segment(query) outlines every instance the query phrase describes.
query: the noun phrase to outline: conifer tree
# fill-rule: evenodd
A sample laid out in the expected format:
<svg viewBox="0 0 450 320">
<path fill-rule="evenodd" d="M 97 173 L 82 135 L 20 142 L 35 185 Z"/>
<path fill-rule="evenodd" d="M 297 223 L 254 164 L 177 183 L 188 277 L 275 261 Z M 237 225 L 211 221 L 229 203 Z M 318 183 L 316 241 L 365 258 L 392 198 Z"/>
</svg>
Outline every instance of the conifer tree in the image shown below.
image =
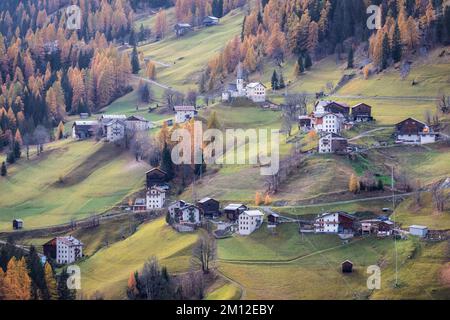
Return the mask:
<svg viewBox="0 0 450 320">
<path fill-rule="evenodd" d="M 171 156 L 171 152 L 169 146 L 165 143 L 162 151 L 161 162 L 161 169 L 166 172 L 167 176 L 167 178 L 169 181 L 173 179 L 174 175 L 174 169 L 172 160 Z"/>
<path fill-rule="evenodd" d="M 61 120 L 57 128 L 56 133 L 56 139 L 60 140 L 64 137 L 64 133 L 65 127 L 64 129 L 64 124 Z"/>
<path fill-rule="evenodd" d="M 398 24 L 399 23 L 396 23 L 393 35 L 391 47 L 392 57 L 394 61 L 396 63 L 400 61 L 402 57 L 402 47 L 400 30 Z"/>
<path fill-rule="evenodd" d="M 388 67 L 390 52 L 388 35 L 386 34 L 384 34 L 382 45 L 382 54 L 381 69 L 383 70 L 387 68 Z"/>
<path fill-rule="evenodd" d="M 360 187 L 358 179 L 355 175 L 356 174 L 352 174 L 349 181 L 349 191 L 356 194 L 357 193 L 359 192 Z"/>
<path fill-rule="evenodd" d="M 4 295 L 6 300 L 29 300 L 31 297 L 31 280 L 28 273 L 26 266 L 25 257 L 18 260 L 14 257 L 12 257 L 8 264 L 6 275 L 4 278 Z"/>
<path fill-rule="evenodd" d="M 132 73 L 134 74 L 138 74 L 140 70 L 139 56 L 138 53 L 136 45 L 135 47 L 134 45 L 131 57 Z"/>
<path fill-rule="evenodd" d="M 264 201 L 264 205 L 270 205 L 272 201 L 272 200 L 269 194 L 266 194 Z"/>
<path fill-rule="evenodd" d="M 279 83 L 278 76 L 276 70 L 274 70 L 272 76 L 271 80 L 271 84 L 272 90 L 278 90 L 279 88 Z"/>
<path fill-rule="evenodd" d="M 7 167 L 5 161 L 3 161 L 1 167 L 1 173 L 0 171 L 1 176 L 7 176 Z"/>
<path fill-rule="evenodd" d="M 37 300 L 42 298 L 44 299 L 48 299 L 48 292 L 47 287 L 45 281 L 44 273 L 44 269 L 42 265 L 41 260 L 34 246 L 32 246 L 27 257 L 27 266 L 29 271 L 29 275 L 32 281 L 31 291 L 31 295 L 33 299 Z"/>
<path fill-rule="evenodd" d="M 347 67 L 349 69 L 353 69 L 354 65 L 354 54 L 353 47 L 350 47 L 349 54 L 348 52 Z"/>
<path fill-rule="evenodd" d="M 75 300 L 75 295 L 76 297 L 75 291 L 68 288 L 67 284 L 68 278 L 69 280 L 69 275 L 67 272 L 67 268 L 64 268 L 61 272 L 61 273 L 57 279 L 57 284 L 58 300 Z"/>
<path fill-rule="evenodd" d="M 312 67 L 312 61 L 311 57 L 308 52 L 305 53 L 305 57 L 304 68 L 307 69 L 308 69 Z"/>
<path fill-rule="evenodd" d="M 283 89 L 285 88 L 285 84 L 283 75 L 281 72 L 279 79 L 279 89 Z"/>
<path fill-rule="evenodd" d="M 258 206 L 262 203 L 262 196 L 260 192 L 256 192 L 255 195 L 255 205 Z"/>
</svg>

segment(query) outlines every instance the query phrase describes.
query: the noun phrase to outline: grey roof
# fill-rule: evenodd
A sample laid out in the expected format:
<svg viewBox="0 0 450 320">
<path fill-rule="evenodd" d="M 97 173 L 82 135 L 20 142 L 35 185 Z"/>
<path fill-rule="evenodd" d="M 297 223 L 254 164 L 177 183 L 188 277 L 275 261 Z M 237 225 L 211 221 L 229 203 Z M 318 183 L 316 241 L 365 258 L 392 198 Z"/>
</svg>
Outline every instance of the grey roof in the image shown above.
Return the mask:
<svg viewBox="0 0 450 320">
<path fill-rule="evenodd" d="M 245 205 L 242 204 L 230 204 L 228 205 L 223 209 L 228 210 L 235 210 Z"/>
<path fill-rule="evenodd" d="M 249 216 L 264 216 L 264 213 L 260 212 L 262 211 L 256 210 L 246 210 L 248 211 L 244 211 L 243 214 L 245 214 Z"/>
<path fill-rule="evenodd" d="M 423 229 L 422 230 L 429 228 L 428 227 L 419 225 L 412 225 L 410 226 L 408 227 L 410 228 L 419 229 Z"/>
</svg>

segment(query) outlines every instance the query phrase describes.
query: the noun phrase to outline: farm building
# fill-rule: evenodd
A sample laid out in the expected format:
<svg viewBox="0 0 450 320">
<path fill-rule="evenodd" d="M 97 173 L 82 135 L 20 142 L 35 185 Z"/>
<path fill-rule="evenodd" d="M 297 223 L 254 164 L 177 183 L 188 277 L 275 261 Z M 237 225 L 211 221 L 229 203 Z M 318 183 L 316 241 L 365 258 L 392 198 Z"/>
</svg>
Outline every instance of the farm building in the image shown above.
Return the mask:
<svg viewBox="0 0 450 320">
<path fill-rule="evenodd" d="M 219 18 L 218 18 L 214 16 L 208 16 L 204 18 L 202 24 L 203 22 L 203 26 L 207 27 L 217 25 L 219 24 Z"/>
<path fill-rule="evenodd" d="M 352 107 L 351 112 L 351 120 L 357 122 L 366 122 L 374 120 L 371 113 L 372 107 L 364 103 L 360 103 Z"/>
<path fill-rule="evenodd" d="M 396 142 L 404 144 L 421 144 L 434 143 L 436 140 L 436 134 L 432 132 L 431 128 L 429 126 L 422 122 L 413 118 L 408 118 L 396 124 L 395 129 L 396 127 Z"/>
<path fill-rule="evenodd" d="M 342 274 L 343 273 L 352 273 L 353 271 L 353 263 L 349 260 L 347 260 L 341 263 Z"/>
<path fill-rule="evenodd" d="M 96 121 L 75 121 L 72 126 L 72 135 L 73 139 L 81 140 L 90 138 L 96 135 L 97 132 L 99 128 L 98 122 Z"/>
<path fill-rule="evenodd" d="M 300 131 L 301 130 L 303 132 L 308 132 L 311 130 L 312 126 L 312 119 L 310 116 L 304 115 L 303 116 L 299 116 L 299 121 L 298 126 Z"/>
<path fill-rule="evenodd" d="M 319 140 L 319 144 L 318 149 L 319 153 L 332 153 L 345 154 L 347 151 L 348 144 L 348 140 L 345 138 L 335 133 L 329 133 L 322 135 L 322 136 Z"/>
<path fill-rule="evenodd" d="M 346 234 L 350 234 L 354 233 L 354 228 L 355 228 L 354 224 L 356 219 L 355 217 L 344 212 L 332 212 L 328 213 L 320 214 L 315 220 L 315 233 L 323 233 Z"/>
<path fill-rule="evenodd" d="M 168 211 L 172 219 L 177 223 L 184 224 L 184 223 L 189 224 L 199 224 L 201 221 L 200 209 L 196 206 L 192 204 L 186 202 L 182 200 L 178 200 L 170 205 L 169 204 Z"/>
<path fill-rule="evenodd" d="M 146 185 L 147 189 L 148 189 L 154 186 L 159 186 L 163 184 L 167 181 L 167 173 L 161 169 L 159 168 L 154 168 L 146 172 Z"/>
<path fill-rule="evenodd" d="M 197 204 L 201 211 L 204 216 L 214 217 L 220 215 L 219 207 L 220 205 L 219 201 L 216 200 L 212 198 L 207 197 L 198 201 Z"/>
<path fill-rule="evenodd" d="M 379 219 L 366 219 L 368 220 L 364 220 L 360 221 L 360 228 L 361 234 L 375 234 L 379 237 L 392 235 L 394 227 L 394 222 L 387 220 L 384 221 Z"/>
<path fill-rule="evenodd" d="M 146 206 L 146 199 L 142 198 L 137 198 L 134 203 L 133 206 L 133 211 L 136 212 L 142 212 L 146 211 L 147 207 Z"/>
<path fill-rule="evenodd" d="M 190 24 L 186 23 L 177 23 L 176 25 L 175 23 L 174 30 L 175 32 L 177 37 L 182 36 L 186 34 L 192 30 L 192 26 Z"/>
<path fill-rule="evenodd" d="M 176 106 L 174 107 L 175 115 L 175 122 L 178 123 L 183 123 L 191 119 L 195 116 L 197 112 L 194 106 Z"/>
<path fill-rule="evenodd" d="M 14 231 L 15 230 L 19 230 L 23 228 L 23 220 L 19 219 L 14 219 L 12 223 Z"/>
<path fill-rule="evenodd" d="M 125 122 L 126 126 L 126 129 L 132 131 L 145 131 L 149 130 L 154 126 L 151 122 L 140 116 L 133 115 L 126 118 Z"/>
<path fill-rule="evenodd" d="M 280 215 L 276 213 L 270 213 L 268 216 L 268 223 L 274 225 L 278 224 L 280 220 Z"/>
<path fill-rule="evenodd" d="M 249 83 L 246 87 L 246 97 L 254 102 L 265 102 L 266 100 L 266 88 L 263 83 L 257 82 L 252 82 L 254 83 Z"/>
<path fill-rule="evenodd" d="M 106 135 L 106 125 L 110 122 L 114 120 L 118 120 L 125 121 L 127 117 L 125 116 L 127 115 L 119 115 L 103 114 L 98 118 L 98 122 L 101 126 L 104 135 L 105 133 Z"/>
<path fill-rule="evenodd" d="M 264 213 L 258 210 L 247 210 L 249 211 L 245 211 L 239 215 L 238 221 L 238 225 L 239 225 L 238 231 L 240 235 L 249 235 L 259 228 L 262 225 L 264 217 Z"/>
<path fill-rule="evenodd" d="M 50 240 L 43 245 L 43 252 L 46 257 L 50 259 L 56 259 L 56 238 L 54 238 Z"/>
<path fill-rule="evenodd" d="M 242 213 L 247 210 L 248 210 L 248 207 L 243 204 L 229 204 L 224 208 L 224 212 L 228 219 L 232 221 L 236 221 L 241 213 Z"/>
<path fill-rule="evenodd" d="M 337 114 L 341 114 L 345 117 L 348 117 L 350 113 L 350 107 L 344 104 L 338 103 L 334 101 L 317 101 L 315 104 L 314 111 L 314 115 L 317 116 L 321 114 L 330 113 Z"/>
<path fill-rule="evenodd" d="M 146 194 L 146 210 L 163 208 L 165 201 L 166 192 L 165 190 L 161 188 L 156 186 L 151 186 L 153 187 L 149 188 Z"/>
<path fill-rule="evenodd" d="M 417 236 L 423 238 L 428 234 L 428 229 L 426 226 L 416 225 L 411 225 L 409 228 L 409 233 L 414 236 Z"/>
</svg>

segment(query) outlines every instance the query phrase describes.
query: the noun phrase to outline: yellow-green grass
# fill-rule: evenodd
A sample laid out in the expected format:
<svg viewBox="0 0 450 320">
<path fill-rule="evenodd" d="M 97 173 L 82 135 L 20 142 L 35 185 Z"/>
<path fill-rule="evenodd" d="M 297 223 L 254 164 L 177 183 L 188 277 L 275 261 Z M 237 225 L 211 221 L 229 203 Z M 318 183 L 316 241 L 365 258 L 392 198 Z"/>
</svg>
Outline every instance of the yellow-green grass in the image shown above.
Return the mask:
<svg viewBox="0 0 450 320">
<path fill-rule="evenodd" d="M 450 229 L 450 207 L 447 205 L 445 212 L 437 212 L 433 206 L 432 197 L 431 193 L 426 192 L 421 195 L 420 205 L 416 205 L 415 199 L 411 197 L 400 204 L 398 208 L 396 208 L 395 215 L 395 219 L 405 227 L 412 225 L 424 225 L 433 230 L 446 230 Z"/>
<path fill-rule="evenodd" d="M 294 207 L 296 206 L 288 207 L 274 207 L 273 210 L 282 214 L 308 216 L 315 215 L 326 212 L 343 211 L 350 213 L 358 213 L 371 212 L 376 215 L 382 215 L 386 214 L 382 210 L 383 208 L 392 207 L 392 199 L 376 199 L 374 200 L 362 201 L 358 201 L 358 200 L 346 203 L 316 205 L 307 207 Z"/>
<path fill-rule="evenodd" d="M 193 233 L 187 234 L 178 233 L 170 227 L 166 225 L 164 218 L 161 218 L 141 226 L 136 233 L 124 240 L 103 248 L 97 252 L 91 257 L 79 264 L 81 269 L 82 277 L 82 287 L 83 293 L 89 296 L 98 291 L 102 292 L 107 299 L 118 299 L 125 298 L 126 294 L 126 286 L 129 275 L 137 271 L 141 270 L 145 262 L 153 256 L 157 257 L 161 265 L 166 266 L 170 273 L 177 273 L 189 271 L 190 265 L 190 261 L 192 253 L 192 247 L 197 238 L 197 234 Z"/>
<path fill-rule="evenodd" d="M 371 297 L 372 291 L 367 289 L 367 266 L 379 264 L 382 270 L 382 288 L 374 294 L 374 298 L 415 298 L 410 292 L 417 293 L 424 289 L 428 292 L 436 287 L 440 290 L 438 295 L 431 295 L 432 298 L 440 298 L 446 291 L 448 296 L 448 290 L 437 282 L 437 270 L 441 266 L 445 256 L 443 250 L 433 252 L 436 246 L 442 249 L 443 245 L 424 245 L 413 239 L 398 241 L 397 246 L 400 276 L 400 282 L 408 283 L 399 289 L 393 290 L 392 287 L 395 251 L 394 242 L 391 238 L 383 240 L 372 238 L 365 238 L 337 248 L 322 252 L 318 251 L 314 254 L 290 263 L 259 264 L 255 263 L 220 263 L 219 270 L 225 275 L 236 281 L 244 287 L 246 292 L 245 299 L 366 299 Z M 352 274 L 342 275 L 340 268 L 341 262 L 348 259 L 354 263 L 354 270 Z M 428 271 L 426 261 L 434 266 L 429 275 L 423 278 L 419 276 Z M 421 291 L 416 297 L 431 298 Z M 434 262 L 426 256 L 434 253 Z M 411 282 L 408 282 L 416 274 L 420 275 Z"/>
<path fill-rule="evenodd" d="M 263 82 L 269 89 L 269 97 L 272 98 L 271 83 L 271 79 L 274 69 L 279 74 L 282 72 L 289 93 L 298 93 L 300 92 L 315 93 L 322 91 L 327 92 L 326 84 L 330 82 L 336 85 L 343 75 L 348 73 L 342 64 L 336 64 L 336 59 L 331 56 L 315 62 L 311 68 L 296 78 L 293 73 L 296 61 L 295 57 L 287 57 L 281 68 L 272 61 L 265 64 L 263 73 L 256 73 L 249 77 L 253 80 Z M 273 93 L 277 95 L 284 93 L 284 89 Z"/>
<path fill-rule="evenodd" d="M 450 152 L 450 147 L 444 143 L 435 144 L 420 146 L 399 146 L 383 149 L 373 150 L 368 153 L 368 158 L 371 163 L 379 165 L 389 165 L 394 164 L 396 172 L 400 172 L 408 177 L 413 181 L 420 180 L 423 185 L 428 185 L 440 179 L 448 177 L 450 172 L 450 164 L 449 160 Z"/>
<path fill-rule="evenodd" d="M 245 145 L 247 151 L 245 155 L 246 164 L 239 164 L 209 165 L 208 170 L 201 180 L 196 183 L 195 189 L 196 195 L 200 197 L 207 196 L 213 196 L 223 200 L 248 201 L 254 198 L 255 191 L 262 189 L 266 177 L 261 175 L 259 166 L 255 165 L 249 164 L 248 159 L 253 158 L 257 155 L 255 148 L 249 148 L 249 144 L 246 140 Z M 200 116 L 207 119 L 212 112 L 216 112 L 219 121 L 223 129 L 256 129 L 271 130 L 280 128 L 280 113 L 272 111 L 264 111 L 258 108 L 250 106 L 246 107 L 230 107 L 219 104 L 201 111 Z M 286 139 L 284 135 L 280 135 L 280 143 L 279 148 L 281 156 L 286 155 L 292 146 L 286 143 Z M 192 199 L 192 189 L 188 188 L 181 196 L 188 199 Z M 269 148 L 272 141 L 270 131 L 267 131 L 268 146 Z M 230 159 L 233 150 L 224 155 L 223 159 Z"/>
<path fill-rule="evenodd" d="M 339 102 L 346 103 L 353 106 L 359 103 L 363 102 L 372 106 L 372 115 L 375 119 L 377 125 L 385 126 L 386 125 L 393 125 L 409 117 L 415 118 L 418 120 L 424 121 L 426 112 L 429 111 L 433 114 L 436 109 L 436 105 L 434 101 L 407 100 L 397 99 L 378 99 L 362 98 L 358 99 L 336 98 L 335 100 Z"/>
<path fill-rule="evenodd" d="M 445 241 L 437 243 L 431 243 L 419 242 L 416 240 L 416 248 L 412 253 L 409 259 L 400 260 L 400 266 L 398 274 L 398 286 L 394 286 L 395 282 L 395 268 L 387 268 L 382 271 L 382 290 L 376 290 L 371 297 L 373 299 L 390 299 L 435 300 L 439 299 L 448 300 L 450 297 L 450 284 L 447 277 L 446 282 L 442 279 L 441 272 L 445 269 L 448 275 L 448 243 Z"/>
<path fill-rule="evenodd" d="M 240 34 L 244 14 L 242 10 L 238 9 L 231 12 L 221 19 L 219 26 L 197 29 L 178 39 L 173 35 L 161 41 L 143 46 L 139 49 L 149 58 L 161 62 L 171 64 L 167 67 L 157 64 L 157 81 L 172 87 L 178 90 L 186 91 L 191 88 L 196 89 L 200 71 L 204 69 L 209 59 L 221 50 L 229 40 L 235 36 Z"/>
<path fill-rule="evenodd" d="M 235 285 L 231 283 L 227 283 L 207 294 L 205 300 L 237 300 L 240 298 L 241 294 L 241 290 Z"/>
<path fill-rule="evenodd" d="M 339 90 L 339 94 L 344 95 L 388 96 L 400 96 L 435 97 L 440 93 L 450 92 L 450 63 L 446 62 L 444 63 L 432 62 L 428 64 L 413 64 L 410 74 L 403 81 L 398 70 L 392 69 L 373 76 L 366 80 L 360 75 Z M 418 83 L 415 85 L 411 84 L 414 80 Z"/>
<path fill-rule="evenodd" d="M 236 236 L 218 241 L 218 247 L 219 257 L 221 261 L 233 260 L 248 261 L 288 261 L 312 253 L 317 250 L 321 250 L 338 246 L 342 243 L 336 235 L 304 235 L 308 238 L 308 242 L 300 236 L 298 226 L 296 223 L 278 225 L 274 233 L 268 229 L 264 223 L 261 228 L 249 236 Z"/>
<path fill-rule="evenodd" d="M 150 167 L 144 162 L 134 162 L 133 157 L 115 145 L 92 141 L 73 141 L 69 139 L 49 145 L 39 157 L 34 157 L 29 161 L 22 159 L 9 168 L 8 177 L 1 179 L 0 184 L 2 195 L 0 199 L 0 229 L 10 229 L 11 220 L 16 217 L 24 220 L 25 228 L 32 228 L 62 223 L 100 213 L 118 203 L 127 195 L 140 189 L 144 184 L 144 173 Z"/>
<path fill-rule="evenodd" d="M 145 26 L 143 27 L 148 27 L 152 30 L 154 30 L 154 28 L 156 20 L 156 14 L 152 14 L 151 16 L 150 13 L 147 17 L 143 17 L 135 21 L 135 32 L 139 32 L 141 24 Z M 175 10 L 174 6 L 171 8 L 165 9 L 167 25 L 171 27 L 176 23 Z"/>
</svg>

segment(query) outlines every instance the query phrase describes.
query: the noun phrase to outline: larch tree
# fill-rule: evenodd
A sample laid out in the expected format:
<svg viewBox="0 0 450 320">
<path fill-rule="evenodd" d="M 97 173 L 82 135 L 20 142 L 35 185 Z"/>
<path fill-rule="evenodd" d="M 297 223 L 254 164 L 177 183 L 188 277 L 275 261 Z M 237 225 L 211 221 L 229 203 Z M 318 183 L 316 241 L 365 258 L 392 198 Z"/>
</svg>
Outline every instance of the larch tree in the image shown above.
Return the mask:
<svg viewBox="0 0 450 320">
<path fill-rule="evenodd" d="M 26 263 L 24 258 L 17 260 L 14 256 L 8 263 L 6 275 L 4 278 L 4 295 L 6 300 L 29 300 L 31 297 L 31 281 L 26 267 Z"/>
<path fill-rule="evenodd" d="M 256 192 L 255 195 L 255 205 L 258 206 L 262 203 L 263 199 L 262 200 L 262 196 L 260 192 Z"/>
<path fill-rule="evenodd" d="M 47 288 L 48 294 L 48 298 L 51 300 L 57 300 L 58 298 L 57 284 L 51 265 L 47 262 L 45 265 L 44 269 L 45 275 L 45 281 Z"/>
<path fill-rule="evenodd" d="M 358 179 L 355 174 L 352 174 L 349 181 L 349 191 L 356 194 L 357 193 L 359 192 L 360 186 Z"/>
</svg>

